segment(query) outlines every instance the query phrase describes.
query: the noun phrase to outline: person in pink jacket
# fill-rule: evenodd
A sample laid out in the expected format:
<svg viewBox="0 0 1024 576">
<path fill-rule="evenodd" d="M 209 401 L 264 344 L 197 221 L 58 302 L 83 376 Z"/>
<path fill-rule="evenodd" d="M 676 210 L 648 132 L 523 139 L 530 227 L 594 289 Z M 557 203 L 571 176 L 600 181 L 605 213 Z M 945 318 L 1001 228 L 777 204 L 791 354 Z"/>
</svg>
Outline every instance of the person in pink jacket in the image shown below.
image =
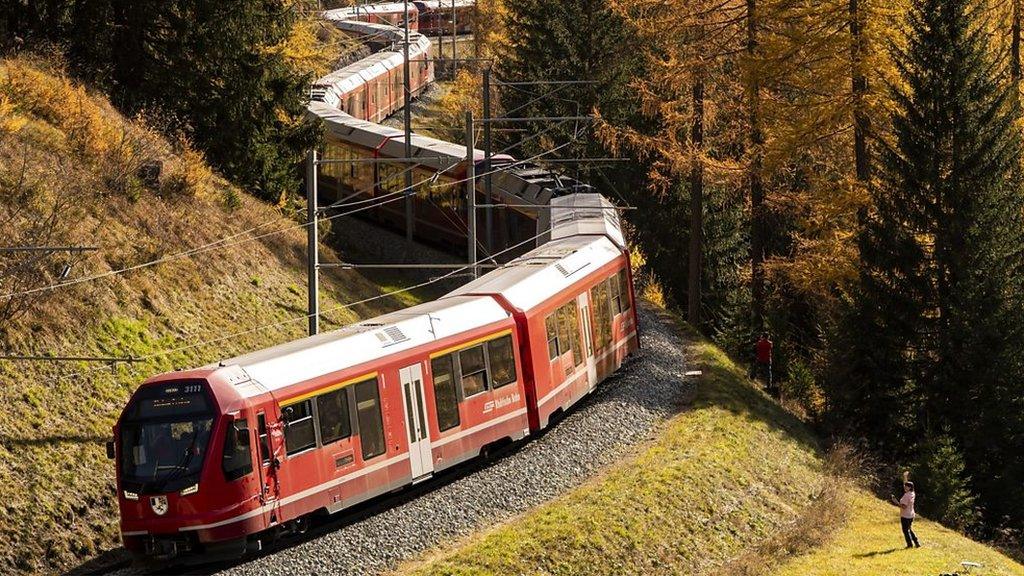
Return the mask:
<svg viewBox="0 0 1024 576">
<path fill-rule="evenodd" d="M 904 473 L 904 495 L 898 500 L 893 496 L 891 496 L 891 502 L 900 508 L 901 527 L 906 543 L 906 548 L 921 547 L 918 539 L 912 528 L 913 521 L 916 516 L 914 506 L 916 496 L 913 482 L 909 481 L 909 473 Z"/>
</svg>

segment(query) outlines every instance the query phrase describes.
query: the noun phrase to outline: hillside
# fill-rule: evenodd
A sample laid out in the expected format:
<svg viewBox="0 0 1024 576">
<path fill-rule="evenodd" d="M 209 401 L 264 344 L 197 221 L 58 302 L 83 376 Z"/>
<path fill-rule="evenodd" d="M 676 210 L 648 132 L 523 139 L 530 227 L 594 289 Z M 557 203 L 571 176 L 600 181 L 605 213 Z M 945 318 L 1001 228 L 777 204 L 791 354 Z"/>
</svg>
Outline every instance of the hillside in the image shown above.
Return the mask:
<svg viewBox="0 0 1024 576">
<path fill-rule="evenodd" d="M 272 207 L 256 201 L 214 174 L 187 142 L 169 142 L 142 121 L 122 118 L 103 97 L 68 79 L 57 64 L 20 58 L 0 61 L 0 223 L 4 246 L 73 245 L 99 248 L 83 255 L 0 253 L 0 347 L 3 353 L 148 358 L 136 364 L 0 361 L 0 481 L 0 573 L 57 571 L 119 545 L 111 466 L 103 447 L 120 407 L 137 384 L 147 376 L 178 367 L 191 366 L 305 335 L 305 231 L 295 220 L 285 216 L 294 206 Z M 406 294 L 376 299 L 348 310 L 342 304 L 377 297 L 389 289 L 353 272 L 327 271 L 322 277 L 322 308 L 327 311 L 324 329 L 408 304 L 415 298 Z M 68 264 L 66 282 L 98 277 L 55 290 L 9 297 L 33 288 L 60 282 Z M 165 262 L 124 273 L 111 272 L 159 259 Z M 342 257 L 325 249 L 325 262 Z"/>
<path fill-rule="evenodd" d="M 703 370 L 692 405 L 671 419 L 646 448 L 589 483 L 504 525 L 438 552 L 422 562 L 401 567 L 398 573 L 419 575 L 550 574 L 696 574 L 752 575 L 759 574 L 936 574 L 958 568 L 960 560 L 974 560 L 987 565 L 979 574 L 1024 574 L 1024 567 L 990 548 L 923 520 L 918 531 L 925 546 L 920 550 L 904 552 L 895 510 L 849 481 L 851 459 L 840 450 L 826 455 L 807 427 L 751 386 L 742 370 L 715 347 L 690 334 L 686 352 L 694 367 Z"/>
</svg>

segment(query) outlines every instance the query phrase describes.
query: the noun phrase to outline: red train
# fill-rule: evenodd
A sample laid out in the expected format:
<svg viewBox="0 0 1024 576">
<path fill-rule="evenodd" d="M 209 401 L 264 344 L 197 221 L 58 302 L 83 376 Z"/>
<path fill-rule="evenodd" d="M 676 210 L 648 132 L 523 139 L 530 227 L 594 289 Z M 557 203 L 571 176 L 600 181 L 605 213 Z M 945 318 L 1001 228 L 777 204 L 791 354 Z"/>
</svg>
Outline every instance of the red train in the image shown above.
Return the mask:
<svg viewBox="0 0 1024 576">
<path fill-rule="evenodd" d="M 423 34 L 434 35 L 452 34 L 454 28 L 457 34 L 471 33 L 475 7 L 474 0 L 418 0 L 408 3 L 410 30 L 416 30 Z M 343 16 L 349 19 L 378 24 L 385 24 L 397 27 L 403 26 L 405 5 L 401 2 L 386 2 L 374 4 L 365 4 L 328 11 L 329 17 L 339 19 Z"/>
<path fill-rule="evenodd" d="M 637 320 L 627 250 L 612 205 L 598 195 L 582 194 L 553 199 L 551 241 L 440 299 L 331 332 L 285 344 L 193 370 L 168 373 L 147 380 L 135 392 L 117 422 L 108 451 L 116 463 L 122 535 L 126 548 L 139 555 L 162 558 L 201 552 L 205 558 L 239 554 L 283 532 L 302 531 L 310 513 L 336 513 L 371 498 L 417 482 L 474 457 L 493 446 L 517 440 L 546 427 L 554 415 L 579 402 L 638 348 Z"/>
</svg>

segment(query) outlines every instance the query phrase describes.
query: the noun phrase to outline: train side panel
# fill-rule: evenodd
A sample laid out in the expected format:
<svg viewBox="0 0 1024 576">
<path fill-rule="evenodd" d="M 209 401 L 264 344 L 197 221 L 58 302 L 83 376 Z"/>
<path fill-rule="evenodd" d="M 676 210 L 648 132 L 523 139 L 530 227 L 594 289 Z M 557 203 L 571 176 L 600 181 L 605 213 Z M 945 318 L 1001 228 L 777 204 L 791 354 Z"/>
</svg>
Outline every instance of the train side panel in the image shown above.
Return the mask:
<svg viewBox="0 0 1024 576">
<path fill-rule="evenodd" d="M 638 349 L 632 292 L 627 285 L 619 289 L 619 282 L 628 282 L 626 257 L 622 257 L 536 307 L 518 316 L 529 343 L 532 371 L 531 387 L 528 393 L 531 403 L 531 426 L 535 429 L 547 427 L 553 414 L 571 407 L 619 368 L 627 356 Z"/>
<path fill-rule="evenodd" d="M 264 511 L 249 518 L 237 518 L 221 527 L 203 527 L 199 533 L 202 541 L 213 541 L 257 532 L 322 509 L 335 512 L 414 482 L 410 453 L 410 409 L 417 409 L 415 401 L 410 405 L 404 395 L 398 371 L 413 364 L 422 367 L 422 405 L 430 441 L 430 471 L 437 472 L 477 456 L 484 447 L 506 439 L 520 439 L 529 433 L 524 377 L 515 322 L 510 317 L 506 322 L 456 336 L 343 373 L 326 375 L 289 389 L 253 408 L 250 412 L 290 414 L 287 424 L 267 423 L 265 440 L 256 421 L 251 422 L 259 467 L 249 480 L 254 485 L 242 501 L 260 501 L 255 509 Z M 441 422 L 438 411 L 438 391 L 443 385 L 435 368 L 446 361 L 450 363 L 446 382 L 455 386 L 457 419 Z M 367 436 L 368 422 L 380 417 L 379 433 Z M 346 420 L 340 423 L 331 415 L 342 412 Z"/>
</svg>

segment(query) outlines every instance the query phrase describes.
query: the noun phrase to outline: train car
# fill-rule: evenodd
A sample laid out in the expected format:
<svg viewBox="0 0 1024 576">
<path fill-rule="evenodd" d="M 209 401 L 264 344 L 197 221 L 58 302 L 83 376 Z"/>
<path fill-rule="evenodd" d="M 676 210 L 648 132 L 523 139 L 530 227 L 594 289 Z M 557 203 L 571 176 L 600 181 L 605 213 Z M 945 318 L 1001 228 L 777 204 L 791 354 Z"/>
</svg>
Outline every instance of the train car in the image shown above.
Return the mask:
<svg viewBox="0 0 1024 576">
<path fill-rule="evenodd" d="M 458 34 L 472 33 L 472 24 L 475 12 L 475 0 L 421 0 L 408 3 L 409 13 L 410 29 L 428 35 L 438 35 L 451 34 L 453 30 Z M 398 28 L 404 27 L 404 4 L 399 1 L 389 3 L 366 4 L 326 11 L 325 15 L 332 20 L 346 20 L 386 25 Z"/>
<path fill-rule="evenodd" d="M 573 212 L 553 227 L 551 243 L 441 299 L 327 333 L 219 362 L 199 369 L 169 373 L 149 379 L 135 392 L 118 420 L 108 451 L 116 462 L 122 538 L 134 554 L 164 559 L 201 553 L 203 561 L 239 555 L 280 534 L 303 531 L 312 513 L 335 513 L 382 494 L 399 489 L 472 458 L 493 447 L 525 438 L 592 390 L 637 347 L 632 291 L 620 290 L 622 312 L 607 325 L 598 320 L 599 298 L 613 298 L 598 287 L 628 278 L 628 260 L 615 219 L 605 218 L 603 206 L 585 198 L 562 202 L 557 213 Z M 603 349 L 598 342 L 604 333 L 612 342 Z"/>
<path fill-rule="evenodd" d="M 377 24 L 384 24 L 395 27 L 404 27 L 405 4 L 401 2 L 390 2 L 392 3 L 360 4 L 350 7 L 327 11 L 337 19 L 343 16 L 347 19 Z M 419 9 L 415 2 L 408 2 L 408 14 L 410 26 L 410 30 L 418 30 L 421 16 Z"/>
<path fill-rule="evenodd" d="M 437 36 L 452 34 L 454 28 L 455 34 L 467 34 L 472 32 L 473 20 L 475 16 L 475 0 L 422 0 L 415 2 L 418 14 L 418 30 L 423 34 Z"/>
<path fill-rule="evenodd" d="M 319 198 L 323 204 L 369 199 L 404 190 L 406 163 L 382 161 L 387 158 L 405 157 L 404 134 L 401 130 L 358 119 L 322 101 L 310 102 L 311 113 L 325 124 L 325 144 L 320 157 L 349 163 L 325 164 L 318 173 Z M 478 177 L 476 189 L 478 205 L 493 204 L 500 206 L 492 209 L 492 252 L 503 252 L 500 261 L 510 260 L 545 242 L 548 237 L 537 234 L 549 228 L 549 205 L 552 199 L 578 194 L 598 195 L 592 187 L 534 164 L 517 162 L 505 153 L 492 156 L 492 189 L 489 203 L 484 178 Z M 413 133 L 411 157 L 419 159 L 412 169 L 416 192 L 414 202 L 414 237 L 423 242 L 455 251 L 464 251 L 467 243 L 468 210 L 464 179 L 467 175 L 464 146 Z M 398 201 L 361 211 L 359 215 L 404 233 L 406 227 L 404 202 Z M 484 174 L 484 152 L 475 150 L 476 175 Z M 485 209 L 479 209 L 477 225 L 481 236 L 487 230 Z M 487 246 L 485 237 L 480 244 Z"/>
<path fill-rule="evenodd" d="M 551 200 L 554 214 L 584 214 L 588 217 L 553 220 L 548 243 L 456 290 L 453 295 L 489 295 L 501 302 L 515 316 L 524 340 L 520 344 L 530 376 L 527 391 L 531 429 L 535 431 L 546 427 L 552 417 L 570 408 L 622 365 L 625 359 L 639 348 L 635 301 L 628 253 L 613 205 L 598 195 L 584 194 Z"/>
</svg>

